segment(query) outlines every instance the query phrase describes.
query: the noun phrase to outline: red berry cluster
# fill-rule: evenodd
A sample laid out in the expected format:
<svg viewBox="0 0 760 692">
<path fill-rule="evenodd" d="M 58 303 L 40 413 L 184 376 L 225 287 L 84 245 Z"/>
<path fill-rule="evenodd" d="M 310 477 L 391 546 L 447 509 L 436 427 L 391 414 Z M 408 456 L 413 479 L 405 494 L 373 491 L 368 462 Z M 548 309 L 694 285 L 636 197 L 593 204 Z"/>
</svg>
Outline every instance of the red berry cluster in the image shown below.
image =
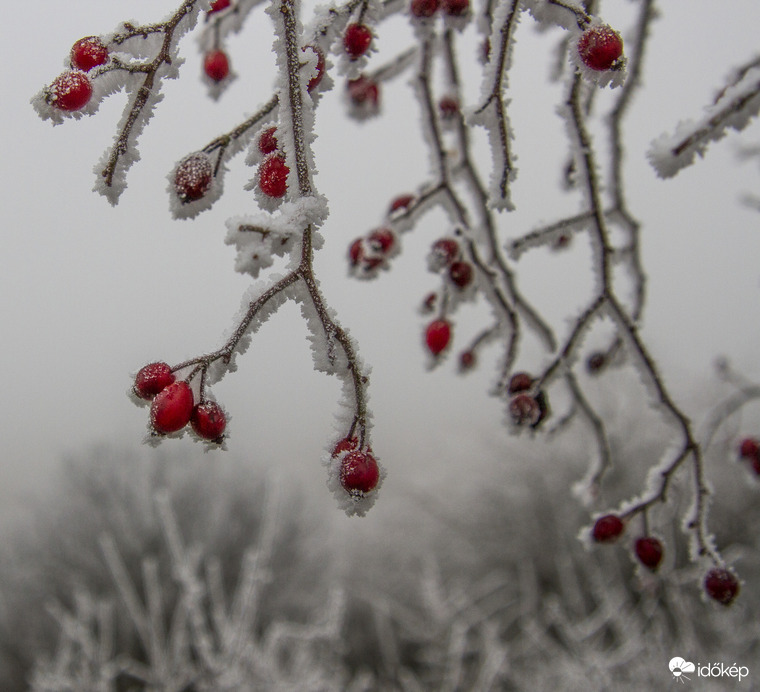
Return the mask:
<svg viewBox="0 0 760 692">
<path fill-rule="evenodd" d="M 459 243 L 454 237 L 443 237 L 433 243 L 428 259 L 428 266 L 432 272 L 446 271 L 446 275 L 453 286 L 458 289 L 464 289 L 472 283 L 474 276 L 474 270 L 471 263 L 463 259 Z"/>
<path fill-rule="evenodd" d="M 579 39 L 577 45 L 578 54 L 582 64 L 593 71 L 602 72 L 610 70 L 620 70 L 625 62 L 622 57 L 623 53 L 623 42 L 621 36 L 608 25 L 592 25 L 585 30 Z"/>
<path fill-rule="evenodd" d="M 388 259 L 398 252 L 399 243 L 396 233 L 389 227 L 379 227 L 368 234 L 353 241 L 349 247 L 348 256 L 351 269 L 359 275 L 369 276 L 378 269 L 382 267 L 387 267 Z"/>
<path fill-rule="evenodd" d="M 151 428 L 155 435 L 167 435 L 178 431 L 190 424 L 193 430 L 201 439 L 218 443 L 222 443 L 226 424 L 226 414 L 216 402 L 202 398 L 199 404 L 195 404 L 193 392 L 189 383 L 184 380 L 177 380 L 173 370 L 165 362 L 154 362 L 143 367 L 136 375 L 133 390 L 137 397 L 151 402 L 150 414 Z"/>
<path fill-rule="evenodd" d="M 760 440 L 753 437 L 747 437 L 742 440 L 739 446 L 739 458 L 749 463 L 753 469 L 754 473 L 760 476 Z"/>
<path fill-rule="evenodd" d="M 548 401 L 545 392 L 541 390 L 535 391 L 535 380 L 528 373 L 518 372 L 511 377 L 507 387 L 507 393 L 509 397 L 508 406 L 509 415 L 514 424 L 521 427 L 526 426 L 535 429 L 545 420 L 549 413 Z"/>
<path fill-rule="evenodd" d="M 380 477 L 379 467 L 371 448 L 360 449 L 358 440 L 354 437 L 346 437 L 338 442 L 335 446 L 332 454 L 332 458 L 340 458 L 339 476 L 342 487 L 352 496 L 361 497 L 370 492 L 377 487 Z"/>
</svg>

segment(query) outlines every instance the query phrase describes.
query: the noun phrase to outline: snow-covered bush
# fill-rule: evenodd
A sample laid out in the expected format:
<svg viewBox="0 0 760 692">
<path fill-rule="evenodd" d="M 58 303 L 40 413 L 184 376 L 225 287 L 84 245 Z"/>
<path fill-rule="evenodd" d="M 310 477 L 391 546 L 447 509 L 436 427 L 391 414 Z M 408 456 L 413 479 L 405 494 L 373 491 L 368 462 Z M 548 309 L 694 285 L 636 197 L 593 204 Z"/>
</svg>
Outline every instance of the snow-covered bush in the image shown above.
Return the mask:
<svg viewBox="0 0 760 692">
<path fill-rule="evenodd" d="M 180 38 L 195 30 L 203 56 L 204 80 L 211 98 L 220 99 L 238 74 L 261 66 L 237 64 L 227 47 L 230 37 L 255 22 L 272 22 L 275 85 L 237 125 L 188 152 L 169 172 L 167 190 L 173 216 L 190 220 L 223 200 L 225 175 L 235 155 L 246 152 L 245 162 L 257 170 L 248 184 L 251 208 L 231 210 L 225 241 L 237 250 L 235 269 L 253 278 L 237 318 L 219 348 L 170 364 L 158 359 L 138 371 L 132 393 L 136 402 L 150 406 L 149 442 L 189 434 L 210 448 L 225 445 L 228 414 L 210 391 L 220 379 L 233 370 L 261 326 L 287 301 L 297 302 L 308 327 L 315 369 L 339 377 L 343 387 L 334 433 L 326 436 L 324 459 L 329 487 L 346 513 L 363 515 L 373 504 L 387 471 L 373 449 L 368 391 L 369 373 L 358 347 L 323 294 L 313 259 L 330 227 L 330 210 L 354 199 L 327 199 L 318 191 L 314 148 L 316 115 L 324 95 L 333 87 L 344 90 L 347 116 L 363 120 L 380 114 L 384 87 L 402 75 L 410 75 L 429 158 L 429 175 L 416 189 L 393 200 L 380 224 L 350 244 L 347 261 L 352 275 L 369 280 L 390 269 L 403 241 L 433 209 L 443 212 L 448 224 L 431 248 L 427 265 L 438 278 L 437 288 L 423 299 L 423 342 L 435 367 L 459 344 L 458 369 L 470 372 L 488 348 L 500 349 L 492 392 L 504 405 L 506 423 L 516 434 L 547 435 L 578 424 L 595 441 L 596 453 L 577 492 L 592 511 L 581 532 L 584 541 L 614 542 L 624 533 L 642 539 L 635 554 L 652 571 L 673 548 L 665 521 L 682 523 L 706 593 L 724 605 L 734 601 L 740 584 L 707 523 L 712 491 L 707 479 L 705 447 L 686 404 L 678 400 L 641 330 L 647 295 L 639 219 L 626 194 L 624 133 L 629 107 L 642 81 L 645 51 L 657 10 L 653 0 L 635 1 L 629 26 L 611 27 L 603 20 L 604 3 L 563 0 L 505 0 L 472 4 L 467 0 L 356 0 L 319 6 L 306 18 L 297 0 L 184 0 L 163 20 L 153 23 L 123 22 L 112 31 L 75 42 L 67 69 L 32 99 L 39 116 L 56 124 L 96 113 L 104 99 L 122 90 L 128 98 L 112 144 L 97 164 L 95 189 L 114 205 L 125 191 L 129 169 L 138 159 L 137 140 L 163 96 L 164 81 L 181 76 Z M 558 109 L 566 130 L 563 188 L 575 199 L 576 212 L 524 230 L 512 228 L 510 213 L 518 206 L 516 152 L 520 140 L 510 121 L 510 82 L 515 42 L 526 24 L 546 31 L 547 49 L 557 50 Z M 638 373 L 646 391 L 637 407 L 655 406 L 673 434 L 646 464 L 649 471 L 641 486 L 612 507 L 599 501 L 616 465 L 605 417 L 588 394 L 588 383 L 624 366 Z M 739 68 L 703 116 L 654 142 L 648 155 L 661 176 L 672 176 L 730 128 L 743 129 L 760 108 L 757 58 Z M 539 246 L 561 252 L 581 242 L 587 246 L 588 286 L 575 311 L 556 320 L 544 314 L 525 291 L 520 259 Z M 412 23 L 412 42 L 380 65 L 375 54 L 390 21 L 403 15 Z M 477 299 L 487 303 L 490 322 L 464 336 L 457 325 L 461 307 Z M 692 496 L 679 517 L 663 509 L 680 481 Z M 480 156 L 476 139 L 486 137 L 490 155 Z M 478 97 L 470 97 L 466 84 L 478 83 Z M 476 35 L 478 48 L 463 39 Z"/>
</svg>

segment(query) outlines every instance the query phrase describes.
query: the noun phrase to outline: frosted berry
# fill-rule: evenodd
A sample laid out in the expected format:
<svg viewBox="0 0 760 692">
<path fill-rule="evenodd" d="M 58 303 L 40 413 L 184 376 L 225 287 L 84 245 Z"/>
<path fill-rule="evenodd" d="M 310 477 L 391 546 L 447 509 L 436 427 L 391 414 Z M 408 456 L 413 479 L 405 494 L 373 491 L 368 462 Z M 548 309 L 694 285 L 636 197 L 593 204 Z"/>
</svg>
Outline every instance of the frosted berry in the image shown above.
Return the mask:
<svg viewBox="0 0 760 692">
<path fill-rule="evenodd" d="M 638 538 L 635 543 L 635 552 L 638 559 L 644 566 L 654 571 L 659 567 L 663 557 L 663 547 L 661 542 L 655 537 L 647 536 Z"/>
<path fill-rule="evenodd" d="M 259 137 L 258 142 L 258 147 L 260 152 L 265 155 L 271 154 L 277 150 L 278 146 L 278 141 L 276 136 L 277 128 L 273 126 L 263 131 Z"/>
<path fill-rule="evenodd" d="M 358 450 L 347 453 L 342 460 L 340 470 L 340 481 L 345 490 L 352 494 L 360 495 L 371 491 L 376 487 L 380 477 L 378 463 L 369 450 L 365 451 Z"/>
<path fill-rule="evenodd" d="M 349 258 L 351 266 L 356 266 L 361 262 L 364 257 L 363 239 L 357 238 L 349 247 Z"/>
<path fill-rule="evenodd" d="M 260 190 L 266 195 L 273 198 L 278 198 L 284 196 L 287 190 L 287 178 L 289 173 L 289 169 L 283 157 L 277 154 L 272 154 L 262 162 L 259 168 L 259 178 L 258 182 Z"/>
<path fill-rule="evenodd" d="M 229 59 L 225 52 L 219 49 L 208 52 L 204 59 L 204 71 L 207 76 L 215 82 L 220 82 L 227 78 L 230 72 Z"/>
<path fill-rule="evenodd" d="M 337 458 L 342 454 L 356 449 L 358 442 L 357 437 L 346 437 L 337 442 L 332 451 L 332 458 Z"/>
<path fill-rule="evenodd" d="M 439 5 L 439 0 L 412 0 L 411 3 L 410 9 L 412 16 L 419 18 L 427 18 L 433 16 L 437 10 Z"/>
<path fill-rule="evenodd" d="M 509 412 L 513 422 L 517 425 L 527 425 L 534 426 L 538 424 L 542 416 L 541 408 L 536 398 L 526 393 L 518 393 L 511 398 L 509 402 Z"/>
<path fill-rule="evenodd" d="M 107 62 L 109 56 L 109 52 L 107 48 L 98 37 L 93 36 L 79 39 L 72 47 L 70 55 L 70 60 L 73 67 L 79 70 L 86 72 Z"/>
<path fill-rule="evenodd" d="M 601 543 L 609 543 L 614 541 L 623 533 L 625 526 L 621 518 L 616 515 L 610 514 L 603 516 L 596 520 L 595 524 L 592 530 L 592 536 L 595 541 Z"/>
<path fill-rule="evenodd" d="M 593 71 L 604 71 L 618 68 L 623 51 L 623 42 L 621 36 L 610 27 L 606 25 L 594 25 L 585 30 L 578 42 L 578 52 L 582 63 Z"/>
<path fill-rule="evenodd" d="M 434 242 L 429 253 L 427 261 L 429 270 L 435 272 L 439 271 L 450 266 L 459 259 L 460 253 L 460 248 L 458 242 L 452 238 L 441 238 Z"/>
<path fill-rule="evenodd" d="M 441 116 L 444 120 L 453 120 L 459 112 L 459 103 L 456 98 L 449 96 L 445 96 L 439 100 L 439 108 Z"/>
<path fill-rule="evenodd" d="M 364 76 L 360 76 L 347 82 L 347 88 L 349 96 L 354 105 L 367 108 L 371 110 L 378 106 L 380 97 L 380 91 L 379 86 L 375 81 L 368 77 Z"/>
<path fill-rule="evenodd" d="M 226 415 L 224 411 L 216 402 L 210 401 L 204 401 L 193 408 L 190 420 L 192 428 L 198 436 L 206 440 L 220 442 L 226 427 Z"/>
<path fill-rule="evenodd" d="M 389 207 L 389 214 L 393 214 L 395 212 L 400 209 L 406 209 L 415 200 L 415 196 L 411 194 L 404 194 L 395 198 L 391 203 Z"/>
<path fill-rule="evenodd" d="M 151 407 L 150 416 L 152 427 L 157 433 L 168 434 L 180 430 L 190 421 L 193 411 L 193 396 L 192 391 L 188 383 L 184 381 L 178 381 L 169 385 L 157 394 L 153 400 Z"/>
<path fill-rule="evenodd" d="M 434 321 L 428 325 L 425 334 L 425 341 L 428 348 L 434 356 L 438 356 L 449 344 L 451 336 L 451 324 L 446 320 L 440 319 Z"/>
<path fill-rule="evenodd" d="M 712 568 L 706 573 L 704 581 L 704 589 L 708 596 L 713 599 L 724 605 L 728 605 L 734 600 L 738 593 L 740 588 L 738 580 L 733 573 L 724 568 Z"/>
<path fill-rule="evenodd" d="M 72 70 L 62 73 L 52 84 L 49 89 L 49 102 L 58 109 L 69 112 L 79 110 L 88 103 L 92 95 L 92 84 L 84 72 Z"/>
<path fill-rule="evenodd" d="M 369 27 L 363 24 L 357 23 L 352 23 L 347 26 L 343 38 L 343 43 L 345 51 L 353 61 L 366 53 L 372 41 L 372 33 Z"/>
<path fill-rule="evenodd" d="M 207 193 L 211 186 L 213 178 L 213 166 L 209 156 L 202 152 L 195 152 L 181 161 L 176 170 L 174 178 L 174 189 L 181 202 L 186 203 L 200 199 Z"/>
<path fill-rule="evenodd" d="M 524 372 L 519 372 L 512 376 L 508 385 L 508 394 L 514 394 L 528 390 L 532 387 L 533 379 L 530 375 Z"/>
<path fill-rule="evenodd" d="M 208 11 L 208 15 L 210 15 L 228 8 L 232 2 L 229 0 L 212 0 L 210 8 Z"/>
<path fill-rule="evenodd" d="M 444 12 L 450 16 L 461 16 L 467 13 L 470 4 L 469 0 L 442 0 L 441 5 Z"/>
<path fill-rule="evenodd" d="M 307 87 L 307 91 L 310 92 L 320 84 L 324 75 L 325 65 L 326 65 L 324 52 L 317 46 L 313 45 L 308 45 L 302 50 L 311 49 L 317 56 L 317 67 L 316 65 L 317 73 L 309 80 Z"/>
<path fill-rule="evenodd" d="M 586 366 L 589 373 L 597 373 L 603 369 L 606 364 L 606 357 L 604 353 L 596 352 L 591 354 L 587 360 Z"/>
<path fill-rule="evenodd" d="M 760 457 L 760 441 L 751 437 L 749 437 L 742 440 L 739 447 L 739 457 L 746 459 L 754 459 Z"/>
<path fill-rule="evenodd" d="M 458 288 L 462 289 L 468 286 L 472 282 L 474 273 L 472 265 L 467 262 L 461 261 L 454 261 L 449 268 L 449 276 L 451 280 Z"/>
<path fill-rule="evenodd" d="M 375 250 L 385 254 L 391 251 L 395 244 L 395 234 L 390 228 L 381 228 L 372 231 L 368 237 L 369 245 Z"/>
<path fill-rule="evenodd" d="M 147 365 L 140 369 L 136 376 L 133 389 L 136 395 L 143 399 L 150 400 L 161 391 L 175 381 L 175 377 L 169 365 L 164 362 L 155 362 Z"/>
<path fill-rule="evenodd" d="M 460 368 L 463 370 L 468 370 L 472 369 L 475 365 L 476 359 L 475 355 L 473 351 L 468 350 L 461 353 L 460 356 Z"/>
</svg>

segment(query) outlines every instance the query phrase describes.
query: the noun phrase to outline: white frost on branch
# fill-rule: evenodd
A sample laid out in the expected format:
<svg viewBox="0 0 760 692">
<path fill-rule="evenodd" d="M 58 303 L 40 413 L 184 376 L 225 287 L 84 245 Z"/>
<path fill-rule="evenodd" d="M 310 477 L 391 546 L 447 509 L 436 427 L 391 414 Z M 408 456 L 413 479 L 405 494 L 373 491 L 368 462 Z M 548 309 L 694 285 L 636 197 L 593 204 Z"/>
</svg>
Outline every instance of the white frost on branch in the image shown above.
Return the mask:
<svg viewBox="0 0 760 692">
<path fill-rule="evenodd" d="M 706 108 L 702 117 L 696 120 L 681 121 L 672 135 L 663 134 L 652 142 L 647 155 L 658 175 L 663 178 L 673 177 L 682 169 L 692 164 L 697 156 L 702 157 L 710 142 L 719 140 L 725 136 L 729 127 L 738 131 L 743 130 L 760 110 L 760 62 L 756 60 L 754 65 L 744 70 L 721 91 L 713 104 Z"/>
</svg>

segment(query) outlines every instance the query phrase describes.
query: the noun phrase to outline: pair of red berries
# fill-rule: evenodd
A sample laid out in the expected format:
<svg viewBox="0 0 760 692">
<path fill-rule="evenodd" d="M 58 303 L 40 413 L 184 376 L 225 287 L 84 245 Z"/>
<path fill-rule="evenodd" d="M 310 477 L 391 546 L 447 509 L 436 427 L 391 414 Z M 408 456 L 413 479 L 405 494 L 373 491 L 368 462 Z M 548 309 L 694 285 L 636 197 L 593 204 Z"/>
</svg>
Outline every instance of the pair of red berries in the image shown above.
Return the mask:
<svg viewBox="0 0 760 692">
<path fill-rule="evenodd" d="M 639 562 L 653 571 L 659 567 L 663 558 L 664 549 L 660 540 L 652 536 L 642 536 L 635 541 L 634 550 Z M 622 535 L 625 529 L 625 523 L 619 516 L 611 514 L 599 517 L 596 521 L 592 530 L 592 539 L 598 543 L 613 543 Z"/>
<path fill-rule="evenodd" d="M 271 198 L 279 198 L 285 195 L 287 188 L 287 180 L 290 169 L 286 164 L 284 154 L 280 151 L 277 136 L 277 128 L 273 126 L 266 129 L 259 135 L 258 148 L 266 157 L 259 167 L 258 176 L 258 186 L 262 193 Z"/>
<path fill-rule="evenodd" d="M 355 239 L 349 247 L 349 261 L 352 268 L 360 269 L 366 272 L 370 272 L 385 264 L 388 258 L 397 248 L 397 242 L 396 235 L 392 229 L 385 227 L 373 230 L 365 237 Z"/>
<path fill-rule="evenodd" d="M 745 460 L 751 464 L 753 469 L 756 474 L 760 475 L 760 441 L 753 437 L 747 437 L 740 442 L 739 449 L 739 458 Z"/>
<path fill-rule="evenodd" d="M 109 57 L 109 50 L 98 37 L 92 36 L 83 38 L 74 43 L 70 52 L 70 61 L 72 69 L 63 73 L 56 78 L 49 88 L 48 93 L 49 102 L 58 109 L 69 112 L 80 110 L 89 103 L 93 93 L 92 82 L 86 73 L 108 61 Z"/>
<path fill-rule="evenodd" d="M 429 266 L 435 271 L 443 268 L 447 268 L 450 281 L 459 289 L 463 289 L 470 285 L 474 277 L 474 270 L 472 265 L 461 258 L 461 251 L 458 242 L 452 238 L 441 238 L 433 244 L 429 261 Z"/>
<path fill-rule="evenodd" d="M 378 463 L 370 448 L 364 450 L 358 449 L 358 439 L 348 437 L 339 441 L 334 448 L 332 455 L 333 458 L 341 457 L 339 476 L 341 485 L 349 494 L 360 497 L 371 491 L 377 486 L 380 476 Z"/>
<path fill-rule="evenodd" d="M 138 397 L 151 401 L 150 419 L 153 430 L 159 434 L 168 434 L 179 431 L 189 423 L 197 435 L 203 439 L 219 443 L 223 440 L 223 436 L 226 426 L 226 415 L 221 407 L 215 402 L 208 400 L 195 404 L 192 389 L 186 381 L 178 381 L 170 367 L 165 362 L 155 362 L 145 366 L 137 373 L 133 389 Z"/>
<path fill-rule="evenodd" d="M 723 567 L 712 567 L 705 575 L 703 586 L 706 594 L 712 599 L 724 605 L 729 605 L 738 595 L 740 586 L 737 577 L 729 570 Z M 634 545 L 634 549 L 638 560 L 646 567 L 654 571 L 658 568 L 661 563 L 664 551 L 661 541 L 653 536 L 645 536 L 637 539 Z M 614 514 L 610 514 L 599 517 L 596 521 L 592 530 L 592 539 L 599 543 L 613 543 L 622 535 L 625 529 L 625 523 L 622 518 Z"/>
<path fill-rule="evenodd" d="M 466 14 L 469 9 L 469 0 L 411 0 L 410 11 L 413 16 L 419 18 L 427 18 L 431 17 L 440 9 L 449 16 L 462 16 Z"/>
</svg>

